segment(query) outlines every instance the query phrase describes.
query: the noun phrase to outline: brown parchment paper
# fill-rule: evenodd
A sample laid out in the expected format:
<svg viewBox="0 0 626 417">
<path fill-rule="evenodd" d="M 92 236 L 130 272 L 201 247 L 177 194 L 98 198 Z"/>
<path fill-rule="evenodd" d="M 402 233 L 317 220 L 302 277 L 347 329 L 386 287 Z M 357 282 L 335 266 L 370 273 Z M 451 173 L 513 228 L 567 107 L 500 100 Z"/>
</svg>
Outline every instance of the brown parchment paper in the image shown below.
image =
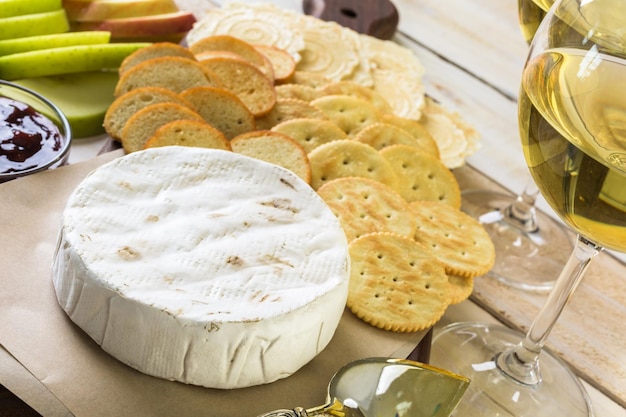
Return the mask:
<svg viewBox="0 0 626 417">
<path fill-rule="evenodd" d="M 0 185 L 0 231 L 2 242 L 2 254 L 0 261 L 0 345 L 75 416 L 169 416 L 253 417 L 272 410 L 300 406 L 308 408 L 325 403 L 327 382 L 339 368 L 352 360 L 375 356 L 406 357 L 421 339 L 423 332 L 405 334 L 388 332 L 371 327 L 346 311 L 331 343 L 321 354 L 291 377 L 271 384 L 236 390 L 214 390 L 159 379 L 142 374 L 112 358 L 70 321 L 57 303 L 50 276 L 50 270 L 63 208 L 71 191 L 95 167 L 122 155 L 122 151 L 116 151 L 85 162 L 5 183 Z M 45 415 L 54 415 L 53 409 L 49 413 L 38 405 L 38 411 Z M 0 372 L 8 372 L 6 366 L 0 368 Z M 3 381 L 11 375 L 2 375 Z"/>
<path fill-rule="evenodd" d="M 0 349 L 0 383 L 36 411 L 43 413 L 48 417 L 72 417 L 72 415 L 62 403 L 36 378 L 2 347 Z M 1 414 L 3 410 L 0 410 L 0 416 Z"/>
</svg>

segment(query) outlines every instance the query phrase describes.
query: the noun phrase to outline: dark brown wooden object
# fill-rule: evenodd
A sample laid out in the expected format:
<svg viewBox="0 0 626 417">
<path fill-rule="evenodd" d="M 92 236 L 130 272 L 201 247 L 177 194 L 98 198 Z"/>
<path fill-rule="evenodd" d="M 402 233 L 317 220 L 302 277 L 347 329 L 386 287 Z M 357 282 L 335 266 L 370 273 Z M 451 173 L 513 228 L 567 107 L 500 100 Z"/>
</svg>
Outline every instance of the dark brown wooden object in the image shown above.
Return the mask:
<svg viewBox="0 0 626 417">
<path fill-rule="evenodd" d="M 326 21 L 333 21 L 341 25 L 352 29 L 360 33 L 376 37 L 380 39 L 388 40 L 392 38 L 396 32 L 399 20 L 399 16 L 396 8 L 391 1 L 387 0 L 303 0 L 303 9 L 305 14 L 314 16 Z"/>
</svg>

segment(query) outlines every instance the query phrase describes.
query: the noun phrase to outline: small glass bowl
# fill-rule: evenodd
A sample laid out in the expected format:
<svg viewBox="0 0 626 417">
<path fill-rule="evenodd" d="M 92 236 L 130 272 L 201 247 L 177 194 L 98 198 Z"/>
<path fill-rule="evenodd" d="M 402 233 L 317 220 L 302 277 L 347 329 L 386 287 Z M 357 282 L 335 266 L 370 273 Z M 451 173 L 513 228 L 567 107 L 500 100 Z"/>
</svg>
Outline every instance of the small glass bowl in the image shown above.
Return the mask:
<svg viewBox="0 0 626 417">
<path fill-rule="evenodd" d="M 46 160 L 38 164 L 34 167 L 13 172 L 0 173 L 0 183 L 50 169 L 53 169 L 66 164 L 69 157 L 72 135 L 71 128 L 68 120 L 60 108 L 39 93 L 14 83 L 0 80 L 0 97 L 4 97 L 27 104 L 47 118 L 51 120 L 58 128 L 61 135 L 61 145 L 59 149 Z"/>
</svg>

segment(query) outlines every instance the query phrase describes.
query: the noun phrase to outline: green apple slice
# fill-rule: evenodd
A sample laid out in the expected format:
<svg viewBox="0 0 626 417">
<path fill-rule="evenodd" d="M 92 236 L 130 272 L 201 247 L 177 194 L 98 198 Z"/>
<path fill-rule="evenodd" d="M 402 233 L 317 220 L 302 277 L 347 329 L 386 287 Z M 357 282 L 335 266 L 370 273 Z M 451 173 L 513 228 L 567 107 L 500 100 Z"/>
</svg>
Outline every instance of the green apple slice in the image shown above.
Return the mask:
<svg viewBox="0 0 626 417">
<path fill-rule="evenodd" d="M 139 42 L 135 43 L 116 43 L 72 46 L 46 49 L 9 55 L 0 57 L 0 78 L 9 80 L 75 73 L 118 68 L 125 57 L 136 50 L 149 45 L 149 43 Z"/>
<path fill-rule="evenodd" d="M 87 31 L 85 32 L 72 32 L 33 36 L 16 38 L 12 39 L 0 40 L 0 56 L 12 54 L 59 47 L 80 45 L 101 44 L 110 42 L 110 32 L 106 31 Z"/>
<path fill-rule="evenodd" d="M 0 18 L 0 39 L 9 39 L 21 37 L 32 36 L 55 33 L 60 33 L 69 31 L 69 23 L 64 9 L 59 9 L 54 11 L 22 15 L 10 17 Z"/>
<path fill-rule="evenodd" d="M 62 0 L 0 0 L 0 18 L 16 16 L 53 11 L 62 9 Z"/>
<path fill-rule="evenodd" d="M 73 74 L 18 80 L 14 82 L 27 87 L 41 94 L 57 105 L 64 113 L 68 117 L 74 138 L 84 138 L 104 133 L 103 122 L 105 113 L 113 101 L 115 87 L 119 78 L 117 72 L 111 71 L 98 71 Z"/>
</svg>

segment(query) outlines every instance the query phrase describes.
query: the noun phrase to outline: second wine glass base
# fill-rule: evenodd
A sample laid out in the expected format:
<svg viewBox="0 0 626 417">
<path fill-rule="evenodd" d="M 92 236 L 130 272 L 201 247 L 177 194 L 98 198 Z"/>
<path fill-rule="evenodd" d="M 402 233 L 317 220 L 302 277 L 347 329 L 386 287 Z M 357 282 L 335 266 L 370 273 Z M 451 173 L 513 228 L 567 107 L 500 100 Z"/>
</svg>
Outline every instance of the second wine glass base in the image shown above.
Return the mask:
<svg viewBox="0 0 626 417">
<path fill-rule="evenodd" d="M 495 356 L 504 349 L 515 345 L 525 336 L 521 333 L 498 325 L 493 326 L 477 323 L 456 323 L 443 328 L 434 334 L 433 338 L 430 364 L 470 378 L 470 385 L 454 414 L 458 416 L 505 417 L 552 417 L 556 416 L 579 417 L 590 417 L 594 415 L 590 400 L 582 384 L 563 361 L 546 349 L 541 352 L 540 367 L 543 380 L 538 386 L 532 387 L 520 384 L 503 374 L 496 366 L 494 360 Z"/>
<path fill-rule="evenodd" d="M 508 207 L 515 198 L 513 195 L 486 190 L 468 190 L 463 193 L 462 211 L 479 220 L 490 236 L 494 244 L 496 253 L 495 264 L 487 275 L 492 277 L 510 286 L 527 290 L 543 291 L 550 290 L 569 256 L 573 247 L 573 241 L 565 228 L 551 217 L 537 210 L 538 231 L 529 233 L 525 232 L 507 223 L 503 218 L 503 210 Z"/>
</svg>

